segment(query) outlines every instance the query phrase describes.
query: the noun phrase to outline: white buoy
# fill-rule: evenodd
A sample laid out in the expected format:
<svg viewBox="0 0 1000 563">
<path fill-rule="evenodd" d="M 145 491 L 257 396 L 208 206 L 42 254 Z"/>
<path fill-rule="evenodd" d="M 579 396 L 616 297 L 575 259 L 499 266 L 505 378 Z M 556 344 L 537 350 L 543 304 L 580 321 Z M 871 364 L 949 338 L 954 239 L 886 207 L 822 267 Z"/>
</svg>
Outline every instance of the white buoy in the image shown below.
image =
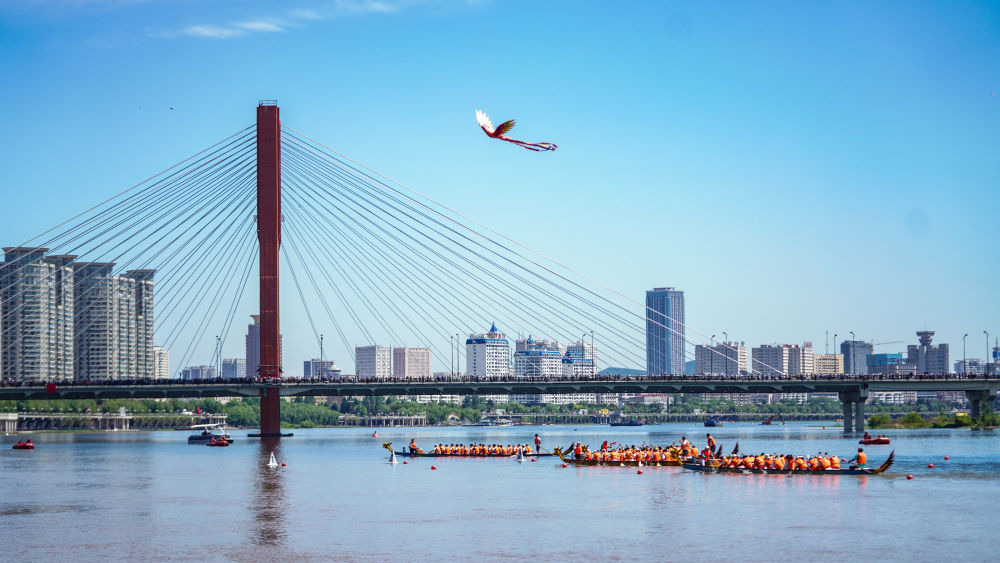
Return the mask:
<svg viewBox="0 0 1000 563">
<path fill-rule="evenodd" d="M 516 459 L 517 462 L 522 463 L 526 461 L 523 451 L 518 451 L 518 453 Z"/>
<path fill-rule="evenodd" d="M 390 451 L 390 457 L 388 461 L 386 462 L 389 464 L 396 464 L 398 463 L 395 452 L 391 450 Z"/>
<path fill-rule="evenodd" d="M 643 467 L 643 464 L 641 460 L 639 460 L 638 463 L 638 467 Z"/>
<path fill-rule="evenodd" d="M 279 465 L 275 457 L 273 452 L 271 452 L 269 461 L 266 465 L 271 468 L 275 468 Z"/>
</svg>

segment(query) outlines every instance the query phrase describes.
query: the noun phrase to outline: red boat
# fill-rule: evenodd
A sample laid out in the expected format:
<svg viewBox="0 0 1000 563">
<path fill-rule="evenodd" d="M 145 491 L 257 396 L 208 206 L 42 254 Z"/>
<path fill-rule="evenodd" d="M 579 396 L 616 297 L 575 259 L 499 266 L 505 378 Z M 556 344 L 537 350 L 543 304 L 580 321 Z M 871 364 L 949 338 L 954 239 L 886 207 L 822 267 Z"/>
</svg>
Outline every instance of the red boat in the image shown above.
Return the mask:
<svg viewBox="0 0 1000 563">
<path fill-rule="evenodd" d="M 26 442 L 22 442 L 20 441 L 16 444 L 12 446 L 12 449 L 25 450 L 30 450 L 35 448 L 35 444 L 30 441 Z"/>
<path fill-rule="evenodd" d="M 886 436 L 880 435 L 875 437 L 868 436 L 859 440 L 859 444 L 868 445 L 885 445 L 890 444 L 890 438 Z"/>
<path fill-rule="evenodd" d="M 216 438 L 214 435 L 206 444 L 207 446 L 222 447 L 229 446 L 230 442 L 224 438 Z"/>
</svg>

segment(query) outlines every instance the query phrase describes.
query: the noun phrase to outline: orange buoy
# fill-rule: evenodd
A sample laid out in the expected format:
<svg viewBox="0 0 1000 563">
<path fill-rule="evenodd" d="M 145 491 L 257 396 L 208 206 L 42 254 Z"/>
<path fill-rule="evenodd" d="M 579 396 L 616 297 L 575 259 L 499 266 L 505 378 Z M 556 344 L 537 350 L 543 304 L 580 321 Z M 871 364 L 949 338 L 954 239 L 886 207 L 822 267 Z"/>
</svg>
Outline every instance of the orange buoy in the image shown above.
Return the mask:
<svg viewBox="0 0 1000 563">
<path fill-rule="evenodd" d="M 637 469 L 637 474 L 642 475 L 643 473 L 643 472 L 640 468 L 638 471 Z"/>
<path fill-rule="evenodd" d="M 930 468 L 934 468 L 934 464 L 933 463 L 929 463 L 927 467 Z"/>
<path fill-rule="evenodd" d="M 529 461 L 534 462 L 537 460 L 533 458 Z"/>
<path fill-rule="evenodd" d="M 950 458 L 950 457 L 946 455 L 945 457 L 944 455 L 944 460 L 949 460 Z"/>
<path fill-rule="evenodd" d="M 431 468 L 431 470 L 435 470 L 438 468 L 434 465 L 432 465 Z"/>
<path fill-rule="evenodd" d="M 907 480 L 911 480 L 913 479 L 913 475 L 912 474 L 908 474 L 906 477 Z"/>
<path fill-rule="evenodd" d="M 562 466 L 564 468 L 568 467 L 569 466 L 565 463 L 563 463 Z"/>
<path fill-rule="evenodd" d="M 408 461 L 406 460 L 404 460 L 403 464 L 408 464 Z"/>
</svg>

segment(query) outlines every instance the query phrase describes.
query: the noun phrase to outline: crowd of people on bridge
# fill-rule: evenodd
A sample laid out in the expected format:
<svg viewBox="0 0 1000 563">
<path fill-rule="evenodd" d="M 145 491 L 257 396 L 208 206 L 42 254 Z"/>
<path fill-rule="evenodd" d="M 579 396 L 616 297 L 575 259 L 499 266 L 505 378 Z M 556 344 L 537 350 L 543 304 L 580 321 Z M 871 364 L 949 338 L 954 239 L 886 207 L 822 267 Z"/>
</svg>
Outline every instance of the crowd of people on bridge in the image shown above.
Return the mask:
<svg viewBox="0 0 1000 563">
<path fill-rule="evenodd" d="M 162 378 L 85 379 L 52 381 L 5 378 L 0 381 L 0 387 L 28 387 L 55 384 L 59 386 L 75 386 L 200 385 L 306 385 L 329 384 L 345 385 L 446 383 L 477 384 L 559 383 L 584 383 L 601 382 L 614 383 L 675 382 L 679 384 L 713 382 L 842 382 L 847 383 L 880 381 L 979 380 L 1000 378 L 999 374 L 959 374 L 955 373 L 935 374 L 925 373 L 921 374 L 841 374 L 765 375 L 761 374 L 725 376 L 721 375 L 620 375 L 546 376 L 480 377 L 464 375 L 437 375 L 430 377 L 361 377 L 352 375 L 313 378 L 287 377 L 268 379 L 259 377 L 194 379 Z"/>
</svg>

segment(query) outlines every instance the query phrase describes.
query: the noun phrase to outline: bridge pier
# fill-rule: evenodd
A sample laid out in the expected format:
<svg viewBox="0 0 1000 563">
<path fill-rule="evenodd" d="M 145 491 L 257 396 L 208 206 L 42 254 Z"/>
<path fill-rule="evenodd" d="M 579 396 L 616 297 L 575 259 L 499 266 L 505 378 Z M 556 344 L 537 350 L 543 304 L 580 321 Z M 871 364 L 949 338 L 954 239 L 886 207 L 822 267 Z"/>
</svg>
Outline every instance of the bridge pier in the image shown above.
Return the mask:
<svg viewBox="0 0 1000 563">
<path fill-rule="evenodd" d="M 989 406 L 996 398 L 998 392 L 992 388 L 987 390 L 982 390 L 966 391 L 965 394 L 970 406 L 970 416 L 973 421 L 977 419 L 982 414 L 984 406 Z"/>
<path fill-rule="evenodd" d="M 843 431 L 845 435 L 854 432 L 860 433 L 864 432 L 864 405 L 867 398 L 867 391 L 860 389 L 853 391 L 843 391 L 838 393 L 838 398 L 842 401 L 844 419 L 843 426 Z"/>
</svg>

